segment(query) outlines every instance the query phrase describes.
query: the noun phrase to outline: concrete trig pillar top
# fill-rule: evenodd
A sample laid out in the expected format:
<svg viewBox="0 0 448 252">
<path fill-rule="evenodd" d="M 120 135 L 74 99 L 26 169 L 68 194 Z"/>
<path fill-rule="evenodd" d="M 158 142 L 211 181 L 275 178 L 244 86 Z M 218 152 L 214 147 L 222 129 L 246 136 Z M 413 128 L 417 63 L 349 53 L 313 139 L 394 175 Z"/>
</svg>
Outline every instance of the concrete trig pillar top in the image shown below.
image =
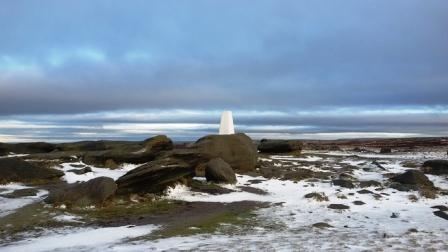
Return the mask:
<svg viewBox="0 0 448 252">
<path fill-rule="evenodd" d="M 230 111 L 224 111 L 221 116 L 221 120 L 220 124 L 219 133 L 220 135 L 224 135 L 235 134 L 233 121 L 232 112 Z"/>
</svg>

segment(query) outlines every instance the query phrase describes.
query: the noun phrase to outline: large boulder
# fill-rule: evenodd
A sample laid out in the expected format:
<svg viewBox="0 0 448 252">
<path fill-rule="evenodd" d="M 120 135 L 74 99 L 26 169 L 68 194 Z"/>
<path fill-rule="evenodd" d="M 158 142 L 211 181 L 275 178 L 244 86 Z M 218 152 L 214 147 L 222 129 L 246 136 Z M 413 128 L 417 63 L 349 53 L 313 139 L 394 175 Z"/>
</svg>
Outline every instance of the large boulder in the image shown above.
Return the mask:
<svg viewBox="0 0 448 252">
<path fill-rule="evenodd" d="M 33 164 L 23 160 L 19 158 L 0 158 L 0 183 L 16 182 L 31 183 L 38 183 L 56 179 L 64 175 L 65 174 L 61 171 L 54 169 L 37 166 Z"/>
<path fill-rule="evenodd" d="M 208 182 L 209 181 L 221 183 L 231 183 L 233 184 L 237 182 L 235 173 L 230 165 L 220 158 L 215 158 L 206 163 L 205 176 Z"/>
<path fill-rule="evenodd" d="M 422 169 L 424 173 L 438 175 L 448 174 L 448 160 L 429 160 L 425 162 L 424 162 L 422 166 Z"/>
<path fill-rule="evenodd" d="M 402 174 L 393 177 L 390 179 L 394 182 L 401 184 L 402 186 L 398 186 L 394 185 L 392 187 L 398 190 L 404 190 L 408 189 L 412 190 L 425 189 L 430 189 L 434 188 L 434 184 L 420 171 L 416 170 L 408 170 Z M 405 187 L 403 187 L 404 184 Z"/>
<path fill-rule="evenodd" d="M 261 153 L 267 153 L 271 154 L 282 153 L 289 153 L 293 152 L 297 154 L 301 152 L 302 147 L 301 143 L 297 141 L 283 140 L 274 140 L 262 139 L 259 144 L 258 147 L 258 151 Z"/>
<path fill-rule="evenodd" d="M 185 180 L 194 176 L 194 166 L 191 164 L 180 159 L 169 156 L 161 159 L 156 160 L 138 167 L 130 171 L 121 177 L 116 181 L 118 185 L 118 194 L 139 193 L 162 193 L 166 188 L 179 182 L 184 182 Z"/>
<path fill-rule="evenodd" d="M 86 182 L 71 184 L 63 188 L 58 189 L 50 192 L 49 196 L 45 200 L 46 203 L 57 205 L 61 205 L 63 204 L 69 207 L 82 207 L 94 205 L 97 206 L 102 206 L 106 201 L 110 199 L 114 196 L 117 189 L 117 185 L 113 179 L 108 177 L 97 177 Z"/>
<path fill-rule="evenodd" d="M 257 163 L 258 153 L 250 137 L 244 134 L 240 133 L 239 134 L 225 135 L 211 135 L 201 138 L 191 146 L 200 154 L 208 159 L 221 158 L 235 170 L 244 171 L 250 171 L 254 170 Z"/>
<path fill-rule="evenodd" d="M 152 151 L 152 152 L 156 151 L 160 151 L 169 150 L 173 149 L 173 143 L 171 139 L 164 135 L 160 135 L 144 140 L 143 143 L 144 146 L 147 151 Z"/>
</svg>

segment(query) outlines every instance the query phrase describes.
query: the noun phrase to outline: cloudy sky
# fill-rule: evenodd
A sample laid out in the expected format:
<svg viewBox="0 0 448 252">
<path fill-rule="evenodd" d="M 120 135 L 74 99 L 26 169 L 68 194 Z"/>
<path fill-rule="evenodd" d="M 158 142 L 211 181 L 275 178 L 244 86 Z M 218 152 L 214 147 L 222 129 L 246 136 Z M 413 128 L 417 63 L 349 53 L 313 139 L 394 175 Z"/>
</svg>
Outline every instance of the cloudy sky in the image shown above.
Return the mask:
<svg viewBox="0 0 448 252">
<path fill-rule="evenodd" d="M 448 0 L 288 0 L 257 1 L 247 0 L 225 1 L 142 1 L 81 0 L 75 1 L 44 0 L 40 1 L 6 0 L 0 6 L 0 141 L 71 141 L 81 139 L 141 139 L 157 134 L 166 134 L 178 140 L 190 140 L 217 131 L 220 113 L 224 109 L 232 110 L 238 131 L 248 133 L 255 138 L 320 138 L 434 136 L 448 136 Z"/>
</svg>

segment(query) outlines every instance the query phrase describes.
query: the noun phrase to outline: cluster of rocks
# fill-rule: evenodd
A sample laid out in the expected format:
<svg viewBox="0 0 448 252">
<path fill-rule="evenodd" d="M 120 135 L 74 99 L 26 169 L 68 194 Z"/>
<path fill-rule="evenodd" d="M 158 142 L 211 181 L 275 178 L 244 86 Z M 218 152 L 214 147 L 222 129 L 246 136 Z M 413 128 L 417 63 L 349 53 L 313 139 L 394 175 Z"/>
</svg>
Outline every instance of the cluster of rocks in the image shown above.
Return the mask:
<svg viewBox="0 0 448 252">
<path fill-rule="evenodd" d="M 60 184 L 51 190 L 46 202 L 58 205 L 75 206 L 104 205 L 116 195 L 144 194 L 151 193 L 155 194 L 162 193 L 168 187 L 177 183 L 189 183 L 195 175 L 205 177 L 207 181 L 218 183 L 236 183 L 235 171 L 245 172 L 254 170 L 257 163 L 258 153 L 253 141 L 246 134 L 234 134 L 232 135 L 211 135 L 201 138 L 191 145 L 174 148 L 173 142 L 165 136 L 158 136 L 139 142 L 88 141 L 84 142 L 61 144 L 45 144 L 39 143 L 15 145 L 11 144 L 0 146 L 4 152 L 28 152 L 32 154 L 26 156 L 26 160 L 19 158 L 0 158 L 0 182 L 22 182 L 26 183 L 41 182 L 49 183 L 63 176 L 64 172 L 52 168 L 40 166 L 28 160 L 58 160 L 62 162 L 75 159 L 90 165 L 101 166 L 114 169 L 121 163 L 142 163 L 142 165 L 128 172 L 116 181 L 106 177 L 96 178 L 86 182 L 71 184 Z M 92 172 L 91 167 L 86 167 L 75 167 L 67 172 L 78 174 Z"/>
</svg>

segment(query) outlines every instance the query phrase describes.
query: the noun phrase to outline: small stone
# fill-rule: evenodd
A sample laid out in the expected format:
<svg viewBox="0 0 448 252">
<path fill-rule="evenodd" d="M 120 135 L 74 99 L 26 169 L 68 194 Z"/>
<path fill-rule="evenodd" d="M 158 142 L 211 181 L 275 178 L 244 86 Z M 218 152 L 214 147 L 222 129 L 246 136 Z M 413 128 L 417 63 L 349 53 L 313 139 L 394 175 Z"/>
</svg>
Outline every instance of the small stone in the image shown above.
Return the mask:
<svg viewBox="0 0 448 252">
<path fill-rule="evenodd" d="M 328 207 L 328 208 L 333 209 L 343 210 L 351 208 L 349 206 L 342 204 L 330 204 Z"/>
</svg>

